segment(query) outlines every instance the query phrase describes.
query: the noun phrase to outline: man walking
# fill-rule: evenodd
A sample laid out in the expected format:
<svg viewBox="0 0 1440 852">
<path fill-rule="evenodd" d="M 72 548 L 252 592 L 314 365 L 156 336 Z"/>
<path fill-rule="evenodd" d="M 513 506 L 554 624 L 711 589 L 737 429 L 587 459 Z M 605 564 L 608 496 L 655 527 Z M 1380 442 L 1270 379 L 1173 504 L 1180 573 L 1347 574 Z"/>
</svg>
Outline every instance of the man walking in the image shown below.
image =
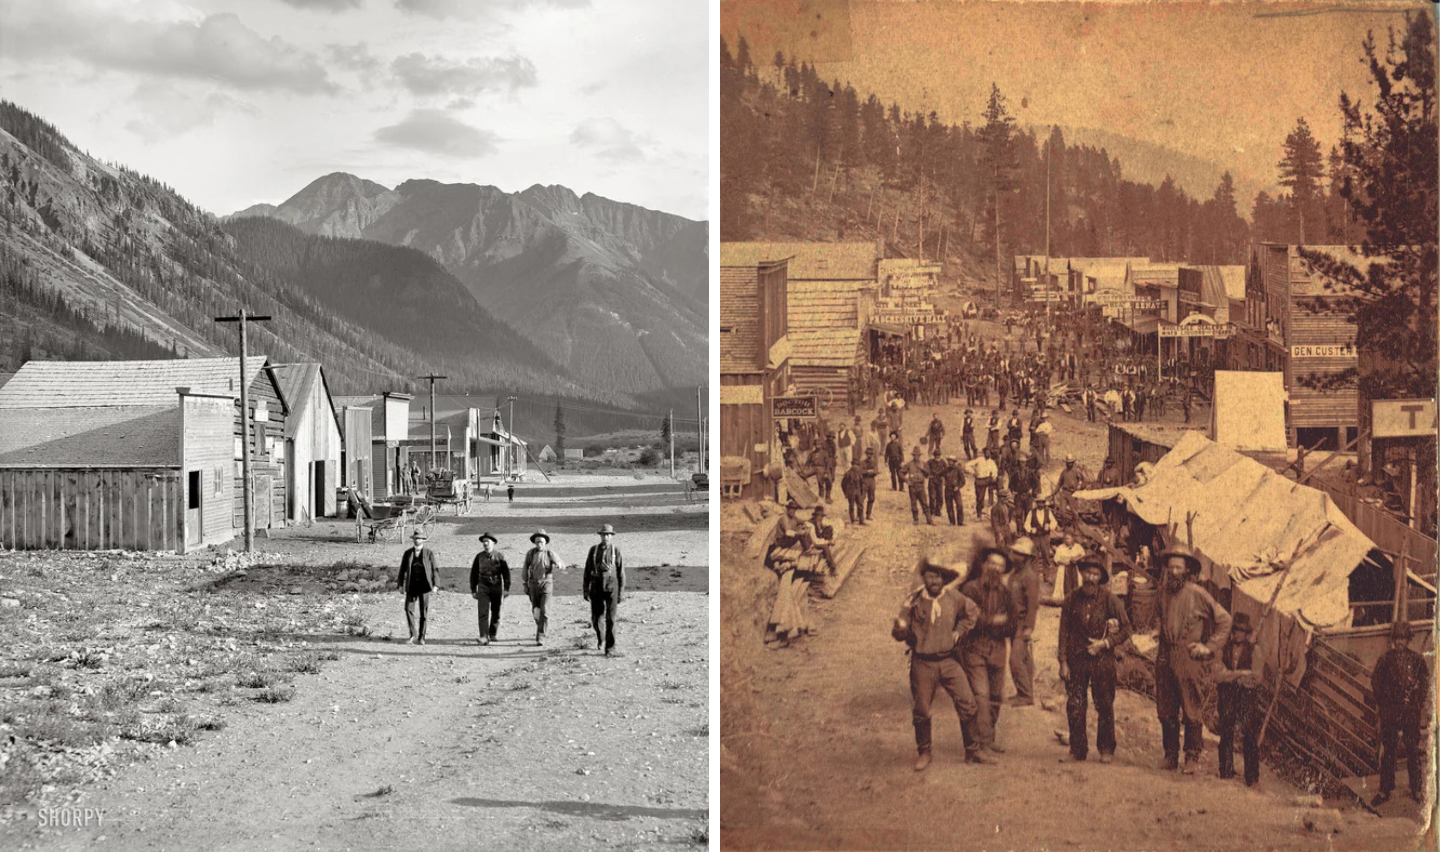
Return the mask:
<svg viewBox="0 0 1440 852">
<path fill-rule="evenodd" d="M 932 419 L 929 425 L 927 434 L 929 443 L 932 453 L 938 454 L 941 450 L 941 446 L 945 433 L 945 428 L 941 419 L 938 411 L 934 411 Z"/>
<path fill-rule="evenodd" d="M 996 726 L 1003 701 L 1006 664 L 1006 642 L 1013 633 L 1015 609 L 1003 576 L 1009 569 L 1009 559 L 1001 549 L 991 546 L 980 550 L 960 591 L 976 603 L 980 612 L 975 630 L 971 632 L 963 648 L 962 662 L 979 707 L 977 714 L 976 737 L 981 746 L 997 753 L 1003 751 L 996 741 Z"/>
<path fill-rule="evenodd" d="M 407 644 L 424 645 L 431 592 L 438 587 L 436 575 L 437 566 L 434 553 L 425 547 L 426 536 L 418 529 L 412 533 L 412 547 L 403 554 L 397 581 L 397 589 L 405 594 L 404 610 L 410 637 Z"/>
<path fill-rule="evenodd" d="M 866 447 L 864 458 L 862 464 L 862 481 L 865 500 L 865 518 L 867 522 L 872 519 L 874 505 L 876 497 L 876 482 L 879 472 L 875 451 L 873 447 Z"/>
<path fill-rule="evenodd" d="M 1245 613 L 1236 613 L 1232 619 L 1231 633 L 1221 655 L 1224 670 L 1215 672 L 1217 699 L 1219 746 L 1219 774 L 1222 779 L 1234 778 L 1234 736 L 1237 723 L 1241 731 L 1244 777 L 1245 786 L 1253 786 L 1259 779 L 1258 731 L 1262 723 L 1253 688 L 1258 683 L 1253 668 L 1254 645 L 1251 640 L 1250 617 Z"/>
<path fill-rule="evenodd" d="M 1117 746 L 1113 708 L 1117 682 L 1114 648 L 1128 640 L 1131 630 L 1124 608 L 1117 597 L 1105 587 L 1109 577 L 1103 562 L 1097 559 L 1085 559 L 1079 564 L 1082 586 L 1067 596 L 1061 608 L 1058 648 L 1059 673 L 1066 685 L 1070 751 L 1067 760 L 1084 761 L 1088 754 L 1087 724 L 1088 698 L 1093 696 L 1097 713 L 1097 745 L 1101 763 L 1110 763 Z"/>
<path fill-rule="evenodd" d="M 965 525 L 965 517 L 962 500 L 963 487 L 966 483 L 965 467 L 958 458 L 953 456 L 948 458 L 944 481 L 944 498 L 947 517 L 952 525 Z"/>
<path fill-rule="evenodd" d="M 911 461 L 906 465 L 904 471 L 913 523 L 918 525 L 922 511 L 928 525 L 934 525 L 927 499 L 927 483 L 928 467 L 921 457 L 921 449 L 917 446 L 913 448 Z"/>
<path fill-rule="evenodd" d="M 613 543 L 615 532 L 611 524 L 606 523 L 599 529 L 600 543 L 592 546 L 588 552 L 582 580 L 583 597 L 591 606 L 591 622 L 597 636 L 597 650 L 603 648 L 606 657 L 613 655 L 615 644 L 614 624 L 616 612 L 623 596 L 624 578 L 623 558 L 620 551 Z"/>
<path fill-rule="evenodd" d="M 1224 645 L 1231 626 L 1231 616 L 1196 581 L 1201 567 L 1199 560 L 1187 546 L 1176 543 L 1160 555 L 1163 572 L 1163 583 L 1160 596 L 1160 628 L 1155 670 L 1157 712 L 1161 726 L 1166 769 L 1177 768 L 1180 749 L 1180 726 L 1182 711 L 1184 722 L 1184 774 L 1195 774 L 1202 748 L 1203 702 L 1200 687 L 1208 672 L 1207 664 Z"/>
<path fill-rule="evenodd" d="M 842 493 L 847 499 L 850 523 L 864 525 L 865 521 L 864 502 L 864 483 L 860 465 L 853 465 L 845 472 L 841 483 Z"/>
<path fill-rule="evenodd" d="M 897 432 L 891 432 L 889 441 L 884 449 L 884 456 L 891 477 L 892 492 L 902 489 L 904 481 L 900 474 L 904 464 L 904 457 L 903 446 Z"/>
<path fill-rule="evenodd" d="M 523 571 L 525 590 L 532 605 L 532 611 L 536 624 L 536 645 L 542 645 L 548 624 L 548 603 L 553 591 L 553 573 L 564 568 L 564 562 L 550 550 L 550 536 L 541 528 L 530 537 L 533 546 L 526 555 Z"/>
<path fill-rule="evenodd" d="M 977 454 L 977 446 L 975 440 L 975 431 L 972 410 L 966 408 L 962 425 L 962 445 L 967 460 L 973 460 Z"/>
<path fill-rule="evenodd" d="M 1390 635 L 1391 648 L 1378 659 L 1372 675 L 1372 688 L 1379 718 L 1381 746 L 1380 787 L 1371 804 L 1376 807 L 1388 801 L 1395 787 L 1395 770 L 1399 747 L 1403 746 L 1407 753 L 1407 770 L 1410 795 L 1414 801 L 1421 802 L 1425 777 L 1424 723 L 1431 717 L 1426 713 L 1429 690 L 1429 670 L 1422 655 L 1408 647 L 1413 634 L 1408 621 L 1397 621 L 1392 627 Z"/>
<path fill-rule="evenodd" d="M 940 452 L 939 447 L 935 446 L 932 451 L 933 455 L 927 467 L 928 483 L 928 502 L 932 516 L 938 517 L 942 515 L 944 503 L 945 476 L 948 470 L 948 464 Z"/>
<path fill-rule="evenodd" d="M 968 763 L 995 763 L 994 759 L 984 754 L 974 729 L 977 716 L 976 700 L 958 658 L 958 647 L 975 625 L 979 614 L 974 602 L 949 585 L 959 576 L 957 571 L 927 560 L 919 565 L 923 586 L 908 597 L 892 627 L 892 637 L 906 644 L 910 651 L 910 681 L 913 705 L 912 715 L 918 755 L 915 767 L 916 772 L 925 770 L 932 763 L 932 726 L 931 705 L 938 687 L 950 696 L 959 718 Z"/>
<path fill-rule="evenodd" d="M 497 638 L 502 599 L 510 592 L 511 578 L 510 569 L 504 556 L 496 551 L 497 539 L 488 532 L 480 536 L 481 551 L 473 558 L 469 580 L 472 596 L 477 600 L 479 645 L 488 645 Z"/>
<path fill-rule="evenodd" d="M 1010 648 L 1010 674 L 1017 693 L 1013 704 L 1018 707 L 1034 705 L 1034 663 L 1032 653 L 1032 637 L 1040 604 L 1040 579 L 1033 563 L 1034 548 L 1031 539 L 1021 536 L 1011 546 L 1011 559 L 1014 567 L 1008 578 L 1007 585 L 1015 609 L 1015 631 Z"/>
</svg>

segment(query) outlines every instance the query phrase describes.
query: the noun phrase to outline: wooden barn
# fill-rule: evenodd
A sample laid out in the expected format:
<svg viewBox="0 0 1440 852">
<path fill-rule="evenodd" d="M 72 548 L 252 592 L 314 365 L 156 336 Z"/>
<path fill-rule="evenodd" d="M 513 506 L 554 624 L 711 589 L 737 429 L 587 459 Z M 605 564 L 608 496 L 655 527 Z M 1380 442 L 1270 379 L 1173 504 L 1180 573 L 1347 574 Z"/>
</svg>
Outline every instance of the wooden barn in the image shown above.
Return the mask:
<svg viewBox="0 0 1440 852">
<path fill-rule="evenodd" d="M 342 446 L 341 423 L 320 364 L 275 365 L 272 369 L 290 411 L 285 423 L 286 519 L 292 521 L 334 516 L 337 511 L 337 489 L 340 482 Z"/>
<path fill-rule="evenodd" d="M 0 392 L 0 543 L 17 548 L 182 550 L 227 541 L 243 528 L 243 496 L 240 466 L 239 358 L 87 362 L 28 362 Z M 254 356 L 247 363 L 250 403 L 256 529 L 283 523 L 284 495 L 283 461 L 286 406 L 263 356 Z"/>
<path fill-rule="evenodd" d="M 720 283 L 720 437 L 723 486 L 727 469 L 748 466 L 750 474 L 737 484 L 743 497 L 761 497 L 764 471 L 770 463 L 772 447 L 776 444 L 772 400 L 783 394 L 790 381 L 791 347 L 788 336 L 788 258 L 750 261 L 750 250 L 727 251 L 728 244 L 722 244 Z"/>
</svg>

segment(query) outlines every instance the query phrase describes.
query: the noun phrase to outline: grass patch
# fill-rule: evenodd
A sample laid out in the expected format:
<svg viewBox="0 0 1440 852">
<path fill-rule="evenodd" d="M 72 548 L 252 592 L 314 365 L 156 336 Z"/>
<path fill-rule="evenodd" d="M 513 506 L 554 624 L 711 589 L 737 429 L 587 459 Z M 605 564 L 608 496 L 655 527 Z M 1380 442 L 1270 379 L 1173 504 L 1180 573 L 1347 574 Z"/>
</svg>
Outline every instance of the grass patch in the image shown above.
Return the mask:
<svg viewBox="0 0 1440 852">
<path fill-rule="evenodd" d="M 273 704 L 278 703 L 285 703 L 291 701 L 295 695 L 295 689 L 290 686 L 277 686 L 267 688 L 262 690 L 254 696 L 255 700 L 260 702 Z"/>
<path fill-rule="evenodd" d="M 19 662 L 6 661 L 0 663 L 0 679 L 11 678 L 22 678 L 29 677 L 32 669 L 30 665 Z"/>
<path fill-rule="evenodd" d="M 686 733 L 691 736 L 703 738 L 708 738 L 709 735 L 708 722 L 706 724 L 687 730 Z"/>
<path fill-rule="evenodd" d="M 274 671 L 253 671 L 237 676 L 237 685 L 242 688 L 253 689 L 265 689 L 285 682 Z"/>
<path fill-rule="evenodd" d="M 150 686 L 149 682 L 142 679 L 123 679 L 109 681 L 103 685 L 93 698 L 94 703 L 104 710 L 109 711 L 116 711 L 130 704 L 148 693 Z"/>
<path fill-rule="evenodd" d="M 287 662 L 286 671 L 301 674 L 317 674 L 321 671 L 320 661 L 317 655 L 312 653 L 302 653 L 291 657 Z"/>
<path fill-rule="evenodd" d="M 197 730 L 208 731 L 219 731 L 224 729 L 227 723 L 222 717 L 206 715 L 202 715 L 194 717 L 194 724 Z"/>
</svg>

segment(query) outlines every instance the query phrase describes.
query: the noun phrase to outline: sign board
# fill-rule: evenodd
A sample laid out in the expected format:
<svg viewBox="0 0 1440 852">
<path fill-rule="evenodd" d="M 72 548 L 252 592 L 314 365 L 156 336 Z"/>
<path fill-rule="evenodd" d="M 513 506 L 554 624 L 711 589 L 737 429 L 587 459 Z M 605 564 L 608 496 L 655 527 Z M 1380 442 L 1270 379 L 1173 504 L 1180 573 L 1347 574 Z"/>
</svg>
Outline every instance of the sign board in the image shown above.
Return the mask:
<svg viewBox="0 0 1440 852">
<path fill-rule="evenodd" d="M 1159 333 L 1161 338 L 1209 338 L 1224 339 L 1230 337 L 1233 332 L 1233 326 L 1229 324 L 1219 324 L 1198 323 L 1186 325 L 1163 325 L 1159 327 Z"/>
<path fill-rule="evenodd" d="M 1357 352 L 1353 344 L 1337 344 L 1335 345 L 1291 345 L 1291 358 L 1357 358 Z"/>
<path fill-rule="evenodd" d="M 812 396 L 780 396 L 772 399 L 773 415 L 774 419 L 813 419 L 817 417 L 818 411 L 817 399 Z"/>
<path fill-rule="evenodd" d="M 257 401 L 254 411 L 254 422 L 269 422 L 269 417 L 268 404 L 267 400 L 261 399 Z"/>
<path fill-rule="evenodd" d="M 1401 399 L 1397 400 L 1372 400 L 1372 437 L 1379 438 L 1433 436 L 1437 435 L 1437 407 L 1435 399 Z"/>
</svg>

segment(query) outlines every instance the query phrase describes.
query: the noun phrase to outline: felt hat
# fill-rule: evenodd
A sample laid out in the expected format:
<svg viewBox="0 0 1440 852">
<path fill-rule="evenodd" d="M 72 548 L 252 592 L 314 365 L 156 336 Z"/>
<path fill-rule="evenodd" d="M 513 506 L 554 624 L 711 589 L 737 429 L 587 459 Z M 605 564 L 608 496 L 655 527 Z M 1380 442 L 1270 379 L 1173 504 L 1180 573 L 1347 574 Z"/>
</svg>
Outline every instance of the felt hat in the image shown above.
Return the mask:
<svg viewBox="0 0 1440 852">
<path fill-rule="evenodd" d="M 785 507 L 788 510 L 793 509 L 797 510 L 803 507 L 800 503 L 792 497 L 787 500 Z"/>
<path fill-rule="evenodd" d="M 932 449 L 932 455 L 936 457 L 940 457 L 942 452 L 939 445 L 935 445 Z"/>
<path fill-rule="evenodd" d="M 826 511 L 823 504 L 817 504 L 814 508 L 812 512 L 812 516 L 819 517 L 825 515 Z"/>
<path fill-rule="evenodd" d="M 865 451 L 866 455 L 873 455 L 875 451 L 874 446 L 870 447 L 866 447 Z"/>
<path fill-rule="evenodd" d="M 1013 567 L 1013 563 L 1008 553 L 1002 548 L 990 542 L 978 549 L 972 561 L 967 579 L 973 579 L 981 576 L 984 565 L 990 555 L 995 554 L 1001 556 L 1005 563 L 1001 573 L 1009 573 Z"/>
<path fill-rule="evenodd" d="M 615 531 L 612 525 L 606 522 L 596 533 L 600 535 L 614 535 Z"/>
<path fill-rule="evenodd" d="M 1179 557 L 1185 560 L 1188 571 L 1191 575 L 1198 575 L 1201 567 L 1200 560 L 1189 547 L 1176 542 L 1159 555 L 1160 564 L 1165 565 L 1170 557 Z"/>
<path fill-rule="evenodd" d="M 1067 453 L 1063 460 L 1067 464 L 1074 464 L 1076 461 L 1075 456 L 1071 453 Z"/>
<path fill-rule="evenodd" d="M 1232 632 L 1236 630 L 1243 630 L 1249 633 L 1252 629 L 1249 613 L 1235 613 L 1232 617 L 1232 624 L 1231 628 Z"/>
<path fill-rule="evenodd" d="M 1390 633 L 1390 640 L 1400 639 L 1409 640 L 1413 634 L 1412 628 L 1408 621 L 1396 621 L 1392 626 Z"/>
<path fill-rule="evenodd" d="M 1011 553 L 1026 556 L 1034 556 L 1034 542 L 1028 537 L 1022 537 L 1016 539 L 1012 544 L 1010 548 Z"/>
<path fill-rule="evenodd" d="M 530 536 L 530 542 L 538 544 L 537 539 L 544 538 L 547 545 L 551 540 L 549 535 L 543 528 L 538 530 Z"/>
<path fill-rule="evenodd" d="M 421 530 L 417 529 L 411 533 L 411 540 L 424 541 L 429 539 Z"/>
<path fill-rule="evenodd" d="M 970 415 L 972 414 L 972 410 L 968 408 L 964 410 L 964 414 L 966 415 Z"/>
<path fill-rule="evenodd" d="M 928 557 L 923 557 L 917 565 L 917 573 L 923 578 L 924 574 L 932 572 L 940 574 L 947 585 L 960 577 L 959 571 L 953 567 L 932 560 Z"/>
<path fill-rule="evenodd" d="M 922 452 L 919 446 L 915 446 L 912 450 L 912 456 L 917 457 L 921 456 Z"/>
<path fill-rule="evenodd" d="M 1082 574 L 1084 570 L 1089 567 L 1094 567 L 1099 568 L 1101 575 L 1099 582 L 1100 586 L 1109 583 L 1110 575 L 1108 569 L 1102 560 L 1094 557 L 1083 557 L 1076 562 L 1076 572 Z"/>
<path fill-rule="evenodd" d="M 487 532 L 483 533 L 479 536 L 479 540 L 482 541 L 488 540 L 493 543 L 498 544 L 498 538 Z"/>
</svg>

